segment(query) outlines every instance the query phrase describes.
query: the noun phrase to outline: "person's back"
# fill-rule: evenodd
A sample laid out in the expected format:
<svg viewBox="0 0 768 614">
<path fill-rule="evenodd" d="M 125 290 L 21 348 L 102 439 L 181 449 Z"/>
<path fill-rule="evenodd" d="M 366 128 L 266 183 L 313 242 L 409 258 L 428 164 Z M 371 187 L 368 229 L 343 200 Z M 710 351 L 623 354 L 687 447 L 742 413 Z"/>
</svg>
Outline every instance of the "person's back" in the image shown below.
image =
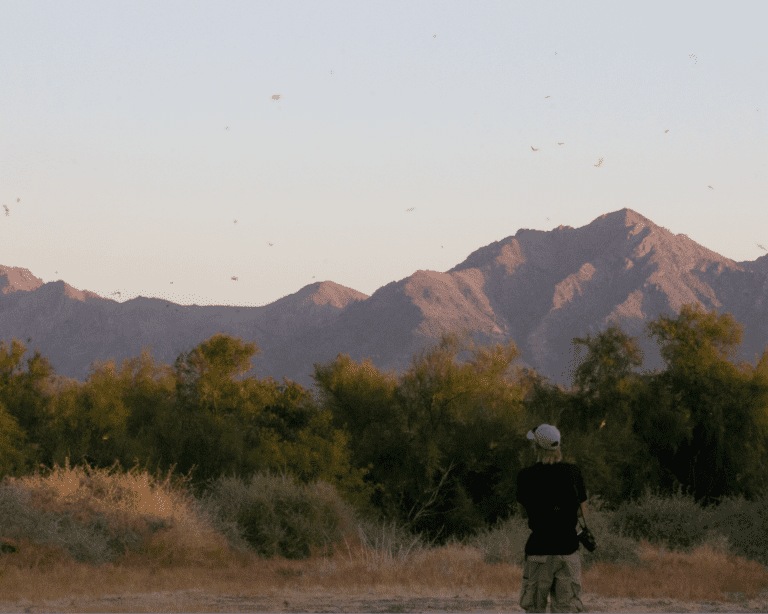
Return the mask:
<svg viewBox="0 0 768 614">
<path fill-rule="evenodd" d="M 528 518 L 528 526 L 532 532 L 526 544 L 526 555 L 572 554 L 577 551 L 579 544 L 576 536 L 577 514 L 582 499 L 586 500 L 582 475 L 577 465 L 563 462 L 548 464 L 539 462 L 531 467 L 521 470 L 518 479 L 518 500 L 525 508 Z"/>
<path fill-rule="evenodd" d="M 519 605 L 527 612 L 544 612 L 547 604 L 547 598 L 551 596 L 551 612 L 583 611 L 583 605 L 580 599 L 581 592 L 579 542 L 576 531 L 577 513 L 583 514 L 586 493 L 580 469 L 576 464 L 562 462 L 559 431 L 553 426 L 544 424 L 538 427 L 535 434 L 530 430 L 527 437 L 532 440 L 537 453 L 537 464 L 520 470 L 517 480 L 517 501 L 527 514 L 529 527 L 532 532 L 525 545 L 525 559 Z"/>
</svg>

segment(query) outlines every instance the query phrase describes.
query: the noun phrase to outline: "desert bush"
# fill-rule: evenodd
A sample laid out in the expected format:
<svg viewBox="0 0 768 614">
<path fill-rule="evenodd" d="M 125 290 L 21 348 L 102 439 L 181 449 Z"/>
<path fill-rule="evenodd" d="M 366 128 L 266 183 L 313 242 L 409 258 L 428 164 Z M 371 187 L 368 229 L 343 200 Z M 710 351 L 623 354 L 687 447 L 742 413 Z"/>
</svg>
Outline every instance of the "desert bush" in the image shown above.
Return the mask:
<svg viewBox="0 0 768 614">
<path fill-rule="evenodd" d="M 638 501 L 624 502 L 612 516 L 609 532 L 623 535 L 637 542 L 644 540 L 654 545 L 665 544 L 670 550 L 689 553 L 698 545 L 706 540 L 708 529 L 712 525 L 715 513 L 713 509 L 703 509 L 696 504 L 692 497 L 684 497 L 679 486 L 677 493 L 665 500 L 651 493 L 647 486 L 643 496 Z"/>
<path fill-rule="evenodd" d="M 321 481 L 309 484 L 301 484 L 285 473 L 275 477 L 268 472 L 255 474 L 248 480 L 224 476 L 210 483 L 206 493 L 201 498 L 204 507 L 212 512 L 214 526 L 232 539 L 233 545 L 242 547 L 243 543 L 260 557 L 271 558 L 278 555 L 291 560 L 310 558 L 310 546 L 325 548 L 330 544 L 342 542 L 345 533 L 353 530 L 355 515 L 350 505 L 344 502 L 333 487 Z"/>
<path fill-rule="evenodd" d="M 713 512 L 710 524 L 714 533 L 729 536 L 729 545 L 732 552 L 747 559 L 757 561 L 768 568 L 768 501 L 764 497 L 760 500 L 755 502 L 747 502 L 742 495 L 735 499 L 730 499 L 720 503 Z"/>
</svg>

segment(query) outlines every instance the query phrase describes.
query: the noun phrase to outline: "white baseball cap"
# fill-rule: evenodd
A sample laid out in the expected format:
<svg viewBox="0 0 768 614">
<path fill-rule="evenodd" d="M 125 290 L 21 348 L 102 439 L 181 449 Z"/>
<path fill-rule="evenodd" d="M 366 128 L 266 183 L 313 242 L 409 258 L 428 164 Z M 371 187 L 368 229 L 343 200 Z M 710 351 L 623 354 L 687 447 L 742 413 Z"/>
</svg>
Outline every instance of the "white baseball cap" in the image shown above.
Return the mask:
<svg viewBox="0 0 768 614">
<path fill-rule="evenodd" d="M 535 439 L 537 444 L 543 449 L 552 451 L 560 449 L 560 431 L 554 426 L 547 424 L 542 424 L 536 429 L 535 434 L 532 430 L 527 433 L 527 439 Z"/>
</svg>

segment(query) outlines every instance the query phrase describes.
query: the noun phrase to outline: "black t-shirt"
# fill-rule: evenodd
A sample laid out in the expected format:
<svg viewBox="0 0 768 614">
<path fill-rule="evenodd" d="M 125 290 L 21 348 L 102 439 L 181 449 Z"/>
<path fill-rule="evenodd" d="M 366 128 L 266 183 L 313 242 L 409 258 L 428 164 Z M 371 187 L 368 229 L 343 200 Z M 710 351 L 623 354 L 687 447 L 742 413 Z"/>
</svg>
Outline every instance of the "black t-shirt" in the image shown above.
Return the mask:
<svg viewBox="0 0 768 614">
<path fill-rule="evenodd" d="M 517 480 L 517 499 L 525 508 L 529 518 L 528 525 L 532 532 L 525 546 L 525 554 L 530 555 L 568 555 L 577 551 L 579 546 L 576 528 L 578 522 L 577 511 L 580 503 L 587 500 L 582 475 L 578 466 L 572 463 L 557 462 L 552 465 L 541 463 L 520 470 Z"/>
</svg>

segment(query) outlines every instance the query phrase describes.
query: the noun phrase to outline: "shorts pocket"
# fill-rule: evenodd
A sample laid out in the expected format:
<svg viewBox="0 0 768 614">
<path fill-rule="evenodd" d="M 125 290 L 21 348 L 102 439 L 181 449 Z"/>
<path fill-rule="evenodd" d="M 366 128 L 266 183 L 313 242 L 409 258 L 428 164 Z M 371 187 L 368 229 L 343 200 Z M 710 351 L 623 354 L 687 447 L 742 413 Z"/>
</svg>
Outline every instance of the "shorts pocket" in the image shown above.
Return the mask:
<svg viewBox="0 0 768 614">
<path fill-rule="evenodd" d="M 519 604 L 521 608 L 527 611 L 535 609 L 535 593 L 536 589 L 535 584 L 523 578 L 520 594 Z"/>
<path fill-rule="evenodd" d="M 584 608 L 580 596 L 580 585 L 572 580 L 561 580 L 555 579 L 555 589 L 550 609 L 554 612 L 556 611 L 561 612 L 570 611 L 583 612 Z"/>
</svg>

